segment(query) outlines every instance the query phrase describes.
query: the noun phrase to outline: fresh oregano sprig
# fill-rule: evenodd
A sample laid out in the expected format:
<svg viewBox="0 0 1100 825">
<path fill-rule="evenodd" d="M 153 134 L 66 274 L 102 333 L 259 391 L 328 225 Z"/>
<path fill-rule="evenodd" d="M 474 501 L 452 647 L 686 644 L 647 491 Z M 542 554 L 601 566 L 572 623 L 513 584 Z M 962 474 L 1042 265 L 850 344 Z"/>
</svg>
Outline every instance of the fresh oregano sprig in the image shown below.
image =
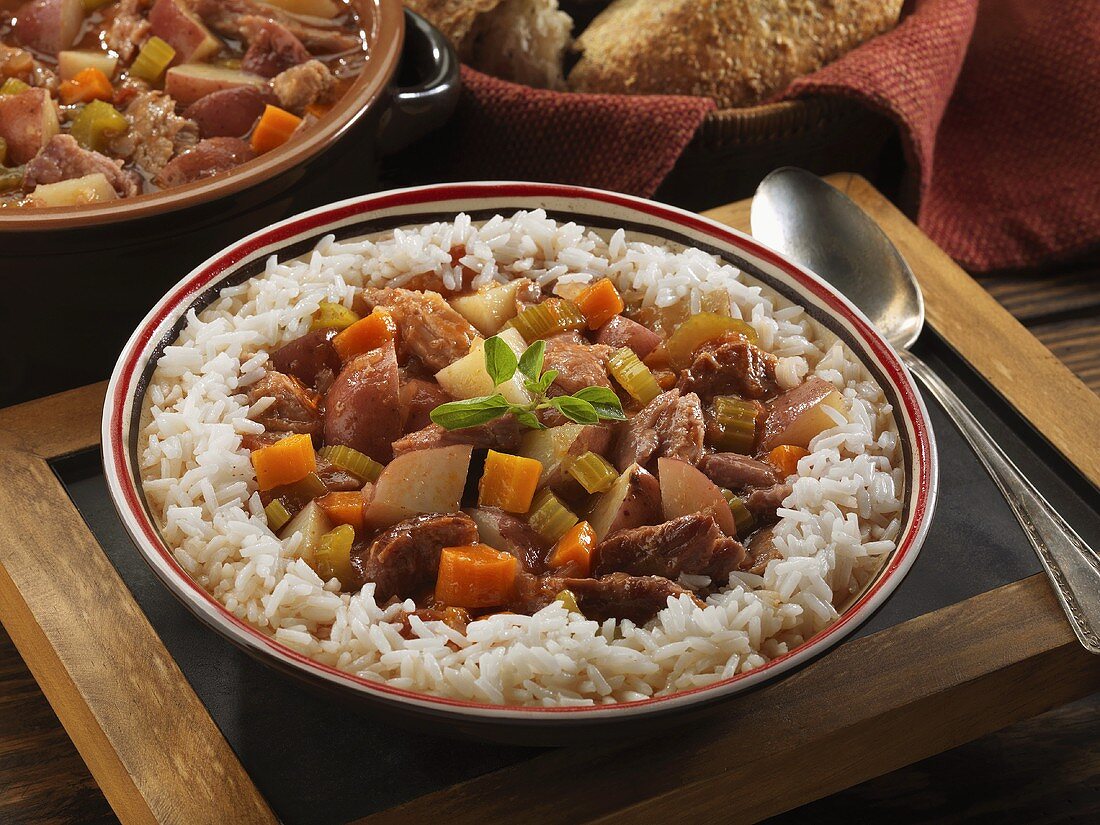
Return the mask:
<svg viewBox="0 0 1100 825">
<path fill-rule="evenodd" d="M 518 370 L 523 377 L 523 385 L 533 398 L 529 404 L 511 404 L 500 393 L 441 404 L 430 413 L 432 421 L 448 430 L 460 429 L 484 424 L 510 413 L 523 425 L 532 429 L 546 429 L 535 414 L 540 410 L 554 408 L 571 421 L 582 424 L 596 424 L 600 419 L 625 420 L 620 400 L 611 389 L 596 386 L 583 388 L 574 394 L 548 398 L 547 393 L 559 373 L 555 370 L 543 371 L 546 342 L 540 339 L 529 345 L 518 359 L 509 345 L 498 336 L 491 336 L 483 344 L 485 368 L 493 383 L 494 389 L 513 378 Z"/>
</svg>

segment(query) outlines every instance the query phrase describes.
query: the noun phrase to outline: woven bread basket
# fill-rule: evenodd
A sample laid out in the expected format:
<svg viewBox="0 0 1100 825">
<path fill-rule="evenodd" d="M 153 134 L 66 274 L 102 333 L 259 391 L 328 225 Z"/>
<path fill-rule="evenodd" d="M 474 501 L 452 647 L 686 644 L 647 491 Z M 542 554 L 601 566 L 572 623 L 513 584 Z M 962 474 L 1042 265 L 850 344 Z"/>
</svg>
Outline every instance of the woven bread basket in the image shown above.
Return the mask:
<svg viewBox="0 0 1100 825">
<path fill-rule="evenodd" d="M 735 109 L 717 111 L 708 116 L 657 193 L 655 198 L 699 211 L 751 195 L 761 178 L 776 168 L 792 164 L 820 174 L 844 171 L 857 172 L 887 189 L 895 188 L 900 170 L 900 151 L 897 147 L 896 129 L 889 119 L 845 98 L 819 96 Z"/>
</svg>

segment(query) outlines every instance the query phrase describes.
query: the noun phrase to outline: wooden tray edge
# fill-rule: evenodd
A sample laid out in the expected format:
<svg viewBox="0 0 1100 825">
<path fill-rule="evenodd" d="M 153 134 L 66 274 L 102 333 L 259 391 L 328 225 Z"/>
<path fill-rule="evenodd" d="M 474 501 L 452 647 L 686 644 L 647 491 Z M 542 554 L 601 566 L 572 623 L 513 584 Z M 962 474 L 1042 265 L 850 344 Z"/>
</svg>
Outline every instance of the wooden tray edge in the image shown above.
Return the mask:
<svg viewBox="0 0 1100 825">
<path fill-rule="evenodd" d="M 57 545 L 81 556 L 74 561 L 92 565 L 112 598 L 79 602 L 84 615 L 126 616 L 117 633 L 161 671 L 157 689 L 172 697 L 176 717 L 187 722 L 173 732 L 173 750 L 147 747 L 159 722 L 117 712 L 103 714 L 103 684 L 124 684 L 125 672 L 111 682 L 112 666 L 89 668 L 85 649 L 73 642 L 73 623 L 60 622 L 47 608 L 51 598 L 71 598 L 59 580 L 45 593 L 32 583 L 42 577 L 31 538 L 41 526 L 19 501 L 0 508 L 0 534 L 18 538 L 0 547 L 0 618 L 122 821 L 196 821 L 275 822 L 274 816 L 55 479 L 47 461 L 97 444 L 104 385 L 100 384 L 0 411 L 0 462 L 28 473 L 27 496 L 41 491 L 49 513 L 69 505 L 63 521 L 71 539 Z M 811 705 L 822 697 L 818 679 L 840 684 L 854 673 L 849 659 L 871 640 L 899 643 L 909 656 L 921 635 L 943 641 L 941 632 L 963 623 L 972 631 L 987 630 L 1004 644 L 942 661 L 946 680 L 896 679 L 888 666 L 873 671 L 895 706 L 867 705 L 864 717 L 841 719 L 818 744 L 851 763 L 854 771 L 842 777 L 827 767 L 805 766 L 818 783 L 797 793 L 784 783 L 736 813 L 743 822 L 773 814 L 961 743 L 997 727 L 1076 698 L 1100 687 L 1100 664 L 1078 647 L 1042 576 L 1034 576 L 846 645 L 810 670 L 764 690 L 768 692 L 798 688 Z M 732 815 L 725 794 L 758 779 L 769 759 L 790 759 L 790 749 L 776 748 L 766 757 L 733 759 L 745 729 L 723 730 L 692 741 L 671 779 L 640 782 L 645 756 L 627 748 L 595 749 L 581 756 L 553 752 L 369 817 L 362 822 L 395 822 L 448 812 L 456 821 L 485 823 L 514 816 L 520 798 L 528 822 L 605 821 L 688 812 Z M 1025 387 L 1037 380 L 1065 385 L 1076 408 L 1100 412 L 1100 401 L 997 303 L 863 179 L 853 174 L 829 177 L 877 218 L 907 257 L 929 295 L 929 317 L 937 331 L 1094 483 L 1100 483 L 1100 436 L 1084 426 L 1098 416 L 1076 416 L 1074 422 L 1058 422 Z M 531 806 L 554 781 L 572 781 L 585 805 L 570 812 L 560 798 Z M 970 322 L 978 312 L 1004 324 L 1007 342 L 999 354 Z M 1038 672 L 1048 688 L 1042 697 L 1003 702 L 1016 683 Z M 747 200 L 704 213 L 739 229 L 747 228 Z M 624 774 L 622 806 L 606 794 L 607 763 Z M 976 719 L 955 718 L 947 706 L 987 707 L 995 696 L 996 711 Z M 871 722 L 899 732 L 906 746 L 887 736 L 866 737 Z M 939 697 L 950 690 L 960 701 L 946 704 Z M 652 790 L 644 801 L 635 801 L 639 786 Z M 796 728 L 784 742 L 804 744 Z M 974 622 L 973 615 L 986 615 L 989 625 Z M 194 772 L 184 777 L 179 766 L 189 764 Z M 77 567 L 68 564 L 67 575 L 78 576 Z"/>
</svg>

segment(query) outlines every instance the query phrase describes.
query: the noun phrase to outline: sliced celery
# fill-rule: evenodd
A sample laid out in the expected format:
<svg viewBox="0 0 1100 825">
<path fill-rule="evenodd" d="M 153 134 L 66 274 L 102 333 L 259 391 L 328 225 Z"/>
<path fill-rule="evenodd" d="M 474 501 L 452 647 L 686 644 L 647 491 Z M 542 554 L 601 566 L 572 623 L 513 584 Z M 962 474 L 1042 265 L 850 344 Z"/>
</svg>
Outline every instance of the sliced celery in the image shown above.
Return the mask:
<svg viewBox="0 0 1100 825">
<path fill-rule="evenodd" d="M 349 447 L 343 446 L 326 446 L 319 451 L 319 455 L 338 468 L 352 474 L 365 481 L 373 482 L 377 480 L 383 469 L 383 466 L 366 455 Z"/>
<path fill-rule="evenodd" d="M 300 480 L 279 489 L 299 501 L 310 501 L 326 494 L 328 489 L 317 473 L 311 472 Z"/>
<path fill-rule="evenodd" d="M 555 601 L 561 602 L 568 612 L 577 613 L 582 613 L 580 609 L 574 594 L 568 589 L 564 589 L 555 596 Z"/>
<path fill-rule="evenodd" d="M 548 490 L 544 489 L 536 495 L 527 519 L 531 527 L 548 541 L 555 542 L 561 538 L 566 532 L 578 522 L 578 517 L 567 508 L 558 497 Z"/>
<path fill-rule="evenodd" d="M 355 538 L 354 528 L 345 524 L 337 527 L 322 536 L 314 555 L 314 568 L 320 578 L 325 581 L 335 577 L 339 579 L 343 587 L 347 588 L 351 587 L 354 579 L 354 571 L 351 565 L 350 554 Z"/>
<path fill-rule="evenodd" d="M 627 347 L 623 347 L 615 352 L 608 361 L 608 369 L 612 376 L 631 396 L 642 404 L 646 404 L 661 393 L 661 389 L 649 368 L 643 363 L 632 350 Z"/>
<path fill-rule="evenodd" d="M 326 302 L 321 302 L 311 321 L 311 330 L 328 329 L 343 330 L 360 320 L 360 316 L 352 310 L 341 304 Z"/>
<path fill-rule="evenodd" d="M 24 168 L 21 166 L 12 168 L 0 167 L 0 192 L 5 192 L 21 188 L 24 177 Z"/>
<path fill-rule="evenodd" d="M 0 95 L 16 95 L 29 90 L 31 88 L 28 84 L 17 78 L 9 77 L 0 86 Z"/>
<path fill-rule="evenodd" d="M 754 329 L 747 322 L 714 313 L 702 312 L 684 321 L 672 334 L 665 343 L 672 364 L 678 368 L 689 367 L 696 350 L 702 345 L 729 333 L 737 334 L 753 345 L 758 342 L 758 337 Z"/>
<path fill-rule="evenodd" d="M 571 302 L 560 298 L 550 298 L 519 313 L 509 324 L 518 330 L 528 343 L 570 330 L 583 330 L 587 324 L 586 318 L 577 306 Z"/>
<path fill-rule="evenodd" d="M 713 402 L 714 424 L 711 436 L 712 443 L 720 450 L 747 454 L 752 454 L 756 439 L 758 407 L 755 403 L 736 396 L 716 396 Z"/>
<path fill-rule="evenodd" d="M 273 499 L 265 508 L 265 512 L 269 528 L 274 532 L 278 531 L 290 520 L 291 515 L 284 505 L 277 499 Z"/>
<path fill-rule="evenodd" d="M 160 79 L 175 57 L 176 53 L 174 48 L 161 38 L 154 36 L 145 42 L 130 68 L 131 74 L 152 83 Z"/>
<path fill-rule="evenodd" d="M 748 509 L 744 501 L 730 490 L 722 487 L 721 492 L 726 499 L 733 515 L 736 527 L 737 536 L 742 537 L 747 536 L 755 524 L 755 518 Z"/>
<path fill-rule="evenodd" d="M 111 105 L 101 100 L 95 100 L 85 105 L 73 121 L 70 132 L 80 145 L 87 149 L 98 151 L 104 149 L 108 140 L 127 131 L 130 125 L 127 119 Z"/>
<path fill-rule="evenodd" d="M 606 459 L 591 450 L 571 461 L 567 468 L 567 472 L 589 493 L 604 492 L 610 488 L 618 477 L 618 473 Z"/>
</svg>

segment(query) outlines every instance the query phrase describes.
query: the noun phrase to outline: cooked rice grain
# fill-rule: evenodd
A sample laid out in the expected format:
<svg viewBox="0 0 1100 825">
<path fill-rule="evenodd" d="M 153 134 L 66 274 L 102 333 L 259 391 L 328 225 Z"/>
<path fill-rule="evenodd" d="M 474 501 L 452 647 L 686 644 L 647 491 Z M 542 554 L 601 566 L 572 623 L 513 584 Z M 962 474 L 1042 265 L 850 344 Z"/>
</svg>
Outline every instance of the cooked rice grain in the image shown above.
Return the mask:
<svg viewBox="0 0 1100 825">
<path fill-rule="evenodd" d="M 475 224 L 467 217 L 361 240 L 338 242 L 329 235 L 303 260 L 281 263 L 272 257 L 263 275 L 224 290 L 199 316 L 191 311 L 178 341 L 164 350 L 148 392 L 141 465 L 147 500 L 178 563 L 230 611 L 296 651 L 363 678 L 425 693 L 497 705 L 585 705 L 633 701 L 708 684 L 756 668 L 785 653 L 831 623 L 876 572 L 899 532 L 902 485 L 896 426 L 880 389 L 853 355 L 801 311 L 700 249 L 673 249 L 627 238 L 622 229 L 606 236 L 573 223 L 558 223 L 538 209 Z M 402 284 L 430 270 L 453 288 L 462 275 L 451 263 L 451 249 L 465 247 L 460 263 L 476 273 L 475 287 L 521 275 L 564 293 L 595 278 L 610 277 L 629 300 L 672 318 L 704 309 L 723 311 L 752 323 L 763 346 L 778 355 L 780 386 L 793 387 L 811 372 L 835 384 L 847 400 L 846 418 L 816 438 L 799 466 L 773 539 L 783 558 L 769 562 L 763 577 L 740 572 L 701 609 L 686 597 L 675 599 L 648 625 L 588 621 L 554 603 L 533 616 L 497 615 L 471 623 L 463 636 L 440 622 L 411 621 L 413 640 L 400 636 L 400 613 L 415 608 L 411 602 L 381 608 L 374 600 L 372 583 L 355 595 L 340 594 L 337 581 L 323 582 L 295 553 L 300 536 L 281 541 L 267 529 L 242 435 L 262 430 L 242 393 L 265 372 L 266 352 L 304 333 L 322 300 L 350 304 L 357 286 Z"/>
</svg>

